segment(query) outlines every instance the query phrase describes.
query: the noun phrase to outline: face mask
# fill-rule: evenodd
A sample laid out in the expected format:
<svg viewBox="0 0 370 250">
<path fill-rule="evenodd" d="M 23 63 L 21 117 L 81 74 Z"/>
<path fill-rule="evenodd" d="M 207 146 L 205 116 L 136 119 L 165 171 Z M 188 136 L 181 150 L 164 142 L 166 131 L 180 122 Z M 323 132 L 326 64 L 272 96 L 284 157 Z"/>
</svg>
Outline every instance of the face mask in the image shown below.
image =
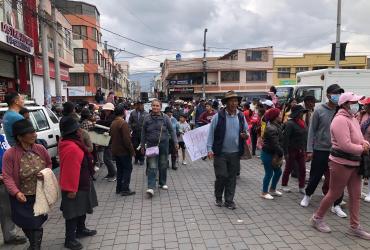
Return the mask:
<svg viewBox="0 0 370 250">
<path fill-rule="evenodd" d="M 338 105 L 340 95 L 336 94 L 334 94 L 330 96 L 330 100 L 335 104 Z"/>
<path fill-rule="evenodd" d="M 359 111 L 359 105 L 357 102 L 356 104 L 352 104 L 351 103 L 349 112 L 354 115 Z"/>
</svg>

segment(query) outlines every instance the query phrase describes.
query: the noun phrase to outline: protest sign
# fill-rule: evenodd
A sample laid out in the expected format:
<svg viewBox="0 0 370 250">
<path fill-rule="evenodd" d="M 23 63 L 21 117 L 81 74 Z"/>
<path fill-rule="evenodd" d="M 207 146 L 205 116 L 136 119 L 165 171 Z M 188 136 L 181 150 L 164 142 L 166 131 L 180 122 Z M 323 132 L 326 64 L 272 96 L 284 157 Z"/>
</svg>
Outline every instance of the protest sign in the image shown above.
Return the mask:
<svg viewBox="0 0 370 250">
<path fill-rule="evenodd" d="M 207 156 L 207 143 L 208 135 L 210 127 L 210 124 L 203 126 L 185 133 L 183 136 L 183 139 L 185 143 L 188 152 L 192 161 L 194 161 L 206 156 Z"/>
</svg>

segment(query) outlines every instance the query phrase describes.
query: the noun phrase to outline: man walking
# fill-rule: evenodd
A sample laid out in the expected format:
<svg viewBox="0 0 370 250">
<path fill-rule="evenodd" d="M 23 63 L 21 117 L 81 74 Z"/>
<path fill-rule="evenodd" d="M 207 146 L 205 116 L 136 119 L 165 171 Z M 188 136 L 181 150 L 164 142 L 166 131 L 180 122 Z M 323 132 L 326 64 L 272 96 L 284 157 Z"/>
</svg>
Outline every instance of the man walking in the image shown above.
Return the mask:
<svg viewBox="0 0 370 250">
<path fill-rule="evenodd" d="M 225 200 L 224 206 L 232 210 L 236 208 L 234 201 L 237 174 L 240 170 L 240 157 L 244 152 L 244 147 L 245 141 L 248 137 L 248 125 L 242 112 L 237 109 L 240 103 L 241 99 L 234 91 L 228 91 L 222 101 L 223 105 L 226 105 L 226 108 L 218 112 L 213 118 L 210 127 L 207 143 L 208 157 L 210 158 L 214 158 L 214 169 L 216 178 L 215 185 L 215 191 L 216 205 L 220 207 L 223 205 L 223 195 Z"/>
<path fill-rule="evenodd" d="M 338 104 L 340 94 L 345 91 L 336 84 L 332 84 L 327 89 L 327 97 L 329 101 L 325 104 L 322 104 L 316 108 L 312 116 L 309 128 L 307 144 L 307 160 L 312 160 L 311 165 L 309 181 L 305 191 L 305 195 L 300 204 L 301 206 L 306 207 L 309 205 L 311 197 L 318 185 L 323 175 L 325 175 L 325 182 L 322 188 L 323 193 L 326 194 L 328 190 L 328 185 L 330 176 L 328 164 L 331 147 L 331 140 L 330 127 L 333 116 L 334 117 Z M 343 197 L 342 195 L 334 204 L 331 211 L 339 216 L 343 218 L 348 216 L 343 211 L 340 206 Z"/>
<path fill-rule="evenodd" d="M 131 112 L 130 114 L 129 121 L 128 119 L 129 126 L 132 132 L 132 143 L 135 149 L 135 164 L 140 164 L 141 166 L 144 165 L 144 155 L 142 154 L 140 149 L 138 150 L 141 140 L 141 134 L 144 117 L 149 113 L 144 110 L 144 105 L 142 101 L 137 101 L 136 105 L 136 109 Z"/>
</svg>

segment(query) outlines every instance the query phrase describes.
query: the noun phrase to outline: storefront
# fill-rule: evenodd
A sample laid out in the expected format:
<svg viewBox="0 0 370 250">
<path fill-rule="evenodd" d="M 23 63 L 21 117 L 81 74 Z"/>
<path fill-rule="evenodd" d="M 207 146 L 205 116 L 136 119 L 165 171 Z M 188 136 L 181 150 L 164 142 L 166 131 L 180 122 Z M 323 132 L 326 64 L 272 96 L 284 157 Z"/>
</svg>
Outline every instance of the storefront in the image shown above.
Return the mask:
<svg viewBox="0 0 370 250">
<path fill-rule="evenodd" d="M 168 89 L 169 93 L 169 99 L 181 99 L 187 101 L 189 101 L 193 99 L 194 93 L 194 88 L 192 87 L 172 87 Z"/>
</svg>

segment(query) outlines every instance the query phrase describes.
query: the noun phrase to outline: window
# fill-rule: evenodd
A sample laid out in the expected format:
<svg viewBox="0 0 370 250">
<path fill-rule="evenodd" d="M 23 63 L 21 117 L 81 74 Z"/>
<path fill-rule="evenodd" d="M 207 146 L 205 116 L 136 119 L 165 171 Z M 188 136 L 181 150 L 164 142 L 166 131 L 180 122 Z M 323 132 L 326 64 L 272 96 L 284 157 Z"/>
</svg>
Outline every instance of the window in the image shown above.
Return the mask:
<svg viewBox="0 0 370 250">
<path fill-rule="evenodd" d="M 239 76 L 240 72 L 238 71 L 225 71 L 221 72 L 221 82 L 235 82 L 239 81 Z"/>
<path fill-rule="evenodd" d="M 317 66 L 312 68 L 314 69 L 312 70 L 317 70 L 329 68 L 326 66 Z"/>
<path fill-rule="evenodd" d="M 85 26 L 78 25 L 74 25 L 73 27 L 72 25 L 73 39 L 76 40 L 86 40 L 87 38 L 87 27 Z"/>
<path fill-rule="evenodd" d="M 94 50 L 93 53 L 93 57 L 94 55 L 93 61 L 94 63 L 99 65 L 101 64 L 100 61 L 101 57 L 99 52 L 98 50 Z"/>
<path fill-rule="evenodd" d="M 278 68 L 278 78 L 290 78 L 290 74 L 291 68 L 287 67 L 280 67 L 282 68 Z"/>
<path fill-rule="evenodd" d="M 317 103 L 321 102 L 322 98 L 322 87 L 300 87 L 299 89 L 298 87 L 296 94 L 296 98 L 298 103 L 303 102 L 305 96 L 314 96 L 316 100 L 316 104 Z"/>
<path fill-rule="evenodd" d="M 60 43 L 58 43 L 58 53 L 60 58 L 64 58 L 64 49 L 62 44 Z"/>
<path fill-rule="evenodd" d="M 102 85 L 102 78 L 100 74 L 94 74 L 95 86 L 97 87 L 101 87 Z"/>
<path fill-rule="evenodd" d="M 42 109 L 37 110 L 31 111 L 31 115 L 32 113 L 34 120 L 33 126 L 37 128 L 36 129 L 37 132 L 40 131 L 46 130 L 50 128 L 45 114 Z"/>
<path fill-rule="evenodd" d="M 101 38 L 99 31 L 95 28 L 92 28 L 92 40 L 96 41 L 97 43 L 101 43 L 100 37 Z"/>
<path fill-rule="evenodd" d="M 54 124 L 58 124 L 59 122 L 59 120 L 56 116 L 50 109 L 46 108 L 47 113 L 49 117 Z"/>
<path fill-rule="evenodd" d="M 247 71 L 246 74 L 246 81 L 249 82 L 264 81 L 264 83 L 267 79 L 267 71 Z"/>
<path fill-rule="evenodd" d="M 49 52 L 53 52 L 53 38 L 49 36 L 47 37 L 48 45 L 48 50 Z"/>
<path fill-rule="evenodd" d="M 266 50 L 247 50 L 246 53 L 246 61 L 268 61 L 268 51 Z"/>
<path fill-rule="evenodd" d="M 296 67 L 296 73 L 308 71 L 310 69 L 307 67 Z"/>
<path fill-rule="evenodd" d="M 71 34 L 69 30 L 65 29 L 65 35 L 64 39 L 65 47 L 69 49 L 71 49 Z"/>
<path fill-rule="evenodd" d="M 70 86 L 89 86 L 89 74 L 87 73 L 70 73 Z"/>
<path fill-rule="evenodd" d="M 74 51 L 74 62 L 77 64 L 84 64 L 88 63 L 88 50 L 83 48 L 75 48 Z"/>
</svg>

